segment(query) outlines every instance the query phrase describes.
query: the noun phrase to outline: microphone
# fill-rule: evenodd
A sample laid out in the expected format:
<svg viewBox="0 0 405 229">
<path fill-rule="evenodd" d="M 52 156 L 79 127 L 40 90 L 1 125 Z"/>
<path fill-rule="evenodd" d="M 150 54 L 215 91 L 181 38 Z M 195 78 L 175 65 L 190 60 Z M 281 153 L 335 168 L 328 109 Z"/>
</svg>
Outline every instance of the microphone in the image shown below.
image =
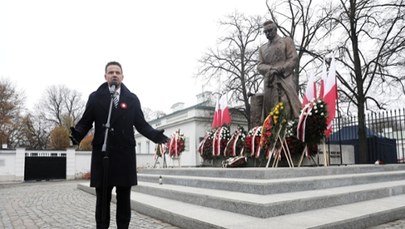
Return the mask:
<svg viewBox="0 0 405 229">
<path fill-rule="evenodd" d="M 117 90 L 118 82 L 116 81 L 112 81 L 109 88 L 110 90 L 110 92 L 112 95 L 115 94 L 116 90 Z"/>
</svg>

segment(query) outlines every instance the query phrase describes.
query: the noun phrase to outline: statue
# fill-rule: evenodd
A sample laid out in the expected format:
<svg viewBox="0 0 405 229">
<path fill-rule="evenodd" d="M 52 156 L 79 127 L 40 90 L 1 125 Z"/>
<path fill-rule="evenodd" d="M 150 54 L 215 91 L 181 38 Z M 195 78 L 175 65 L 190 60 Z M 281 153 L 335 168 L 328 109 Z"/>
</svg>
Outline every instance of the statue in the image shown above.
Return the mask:
<svg viewBox="0 0 405 229">
<path fill-rule="evenodd" d="M 298 118 L 301 106 L 301 102 L 299 100 L 297 90 L 294 82 L 294 69 L 297 63 L 298 58 L 293 40 L 289 37 L 280 37 L 277 33 L 277 26 L 274 22 L 269 20 L 264 23 L 263 26 L 264 32 L 268 40 L 268 42 L 260 47 L 259 52 L 259 62 L 257 66 L 257 70 L 264 78 L 264 87 L 263 94 L 255 96 L 251 98 L 252 110 L 251 120 L 254 125 L 261 125 L 272 109 L 276 104 L 282 101 L 284 103 L 288 118 Z"/>
</svg>

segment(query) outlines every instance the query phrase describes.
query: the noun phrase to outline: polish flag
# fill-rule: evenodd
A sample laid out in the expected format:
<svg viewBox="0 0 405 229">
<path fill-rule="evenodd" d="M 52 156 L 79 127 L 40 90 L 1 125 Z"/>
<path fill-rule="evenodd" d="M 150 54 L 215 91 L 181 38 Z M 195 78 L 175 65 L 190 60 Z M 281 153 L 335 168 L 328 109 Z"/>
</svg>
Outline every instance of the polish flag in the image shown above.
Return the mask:
<svg viewBox="0 0 405 229">
<path fill-rule="evenodd" d="M 216 102 L 215 111 L 214 110 L 214 115 L 212 123 L 212 128 L 219 128 L 217 127 L 221 126 L 221 115 L 219 101 L 219 97 Z"/>
<path fill-rule="evenodd" d="M 220 101 L 220 105 L 221 117 L 220 126 L 224 125 L 230 125 L 232 120 L 228 104 L 227 100 L 227 96 L 225 95 L 221 97 Z"/>
<path fill-rule="evenodd" d="M 225 124 L 226 125 L 230 125 L 232 120 L 231 115 L 229 109 L 229 107 L 227 103 L 227 99 L 226 95 L 222 96 L 217 100 L 217 101 L 215 110 L 212 124 L 212 128 L 216 128 L 220 127 Z"/>
<path fill-rule="evenodd" d="M 334 117 L 335 119 L 336 107 L 337 93 L 336 70 L 336 65 L 335 60 L 332 56 L 332 59 L 330 65 L 329 71 L 327 74 L 325 64 L 324 62 L 323 71 L 323 78 L 321 82 L 321 88 L 320 92 L 321 92 L 320 96 L 324 101 L 326 103 L 328 112 L 327 123 L 327 129 L 325 132 L 326 138 L 327 136 L 328 138 L 332 131 L 332 124 Z"/>
<path fill-rule="evenodd" d="M 302 106 L 303 107 L 310 101 L 315 99 L 317 96 L 316 87 L 316 83 L 315 78 L 313 74 L 311 74 L 308 79 L 307 86 L 303 99 Z"/>
</svg>

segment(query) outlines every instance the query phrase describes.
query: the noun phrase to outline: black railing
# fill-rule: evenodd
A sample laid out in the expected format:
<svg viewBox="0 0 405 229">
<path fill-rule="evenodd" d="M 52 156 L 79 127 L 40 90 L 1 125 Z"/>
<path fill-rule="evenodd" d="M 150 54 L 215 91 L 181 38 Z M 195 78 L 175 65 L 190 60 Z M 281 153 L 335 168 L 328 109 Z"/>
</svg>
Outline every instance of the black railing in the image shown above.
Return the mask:
<svg viewBox="0 0 405 229">
<path fill-rule="evenodd" d="M 366 114 L 366 120 L 367 154 L 369 163 L 375 160 L 387 160 L 386 163 L 405 163 L 405 108 L 393 110 L 369 113 Z M 358 117 L 338 117 L 335 118 L 333 125 L 333 133 L 330 139 L 332 143 L 347 144 L 347 143 L 354 144 L 358 143 Z M 358 163 L 358 155 L 356 155 L 356 163 Z"/>
</svg>

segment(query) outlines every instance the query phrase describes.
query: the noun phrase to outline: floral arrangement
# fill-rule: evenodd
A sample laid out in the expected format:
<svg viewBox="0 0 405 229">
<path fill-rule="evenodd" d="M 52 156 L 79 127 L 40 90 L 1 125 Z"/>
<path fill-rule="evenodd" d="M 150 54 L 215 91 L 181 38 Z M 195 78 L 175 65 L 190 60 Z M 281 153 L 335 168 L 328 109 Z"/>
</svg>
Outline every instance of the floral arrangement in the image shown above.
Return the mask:
<svg viewBox="0 0 405 229">
<path fill-rule="evenodd" d="M 297 130 L 298 120 L 296 119 L 292 120 L 290 120 L 287 122 L 286 131 L 286 135 L 287 139 L 289 137 L 295 137 L 296 139 L 297 135 Z"/>
<path fill-rule="evenodd" d="M 233 157 L 241 155 L 243 155 L 244 144 L 245 142 L 246 132 L 243 127 L 239 126 L 235 131 L 228 142 L 227 143 L 224 150 L 224 156 L 227 157 Z"/>
<path fill-rule="evenodd" d="M 262 126 L 257 126 L 249 130 L 249 131 L 245 139 L 244 150 L 244 154 L 247 156 L 253 157 L 253 156 L 257 158 L 260 156 L 260 144 L 261 132 Z"/>
<path fill-rule="evenodd" d="M 286 140 L 289 150 L 292 156 L 293 155 L 302 153 L 304 147 L 304 143 L 297 139 L 297 131 L 298 119 L 293 119 L 295 120 L 290 120 L 287 122 L 286 129 Z"/>
<path fill-rule="evenodd" d="M 184 134 L 180 132 L 180 129 L 179 129 L 173 133 L 170 140 L 169 145 L 169 156 L 173 158 L 178 158 L 180 155 L 185 149 L 185 141 Z"/>
<path fill-rule="evenodd" d="M 156 144 L 155 149 L 155 159 L 163 156 L 164 154 L 165 153 L 166 153 L 167 146 L 164 144 Z"/>
<path fill-rule="evenodd" d="M 327 111 L 327 107 L 324 101 L 320 99 L 311 101 L 305 105 L 301 112 L 298 122 L 297 127 L 297 138 L 303 142 L 308 145 L 315 144 L 319 144 L 325 137 L 325 131 L 327 127 L 326 119 L 328 114 Z"/>
<path fill-rule="evenodd" d="M 203 139 L 200 143 L 197 150 L 200 154 L 200 156 L 204 159 L 212 159 L 213 157 L 212 150 L 212 146 L 213 140 L 214 130 L 209 130 L 211 131 L 207 131 L 206 134 Z"/>
<path fill-rule="evenodd" d="M 225 147 L 230 138 L 230 130 L 229 126 L 225 125 L 222 126 L 216 129 L 213 135 L 212 151 L 212 155 L 215 157 L 217 157 L 221 155 L 221 152 L 224 152 Z"/>
<path fill-rule="evenodd" d="M 263 123 L 262 130 L 262 134 L 260 140 L 260 146 L 266 153 L 266 158 L 269 158 L 271 152 L 270 152 L 276 143 L 277 134 L 281 132 L 283 132 L 283 128 L 286 128 L 286 124 L 287 122 L 285 118 L 286 116 L 285 112 L 285 108 L 283 102 L 279 102 L 272 110 L 266 118 Z"/>
</svg>

